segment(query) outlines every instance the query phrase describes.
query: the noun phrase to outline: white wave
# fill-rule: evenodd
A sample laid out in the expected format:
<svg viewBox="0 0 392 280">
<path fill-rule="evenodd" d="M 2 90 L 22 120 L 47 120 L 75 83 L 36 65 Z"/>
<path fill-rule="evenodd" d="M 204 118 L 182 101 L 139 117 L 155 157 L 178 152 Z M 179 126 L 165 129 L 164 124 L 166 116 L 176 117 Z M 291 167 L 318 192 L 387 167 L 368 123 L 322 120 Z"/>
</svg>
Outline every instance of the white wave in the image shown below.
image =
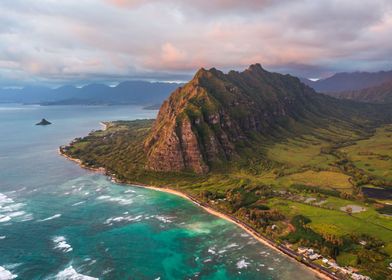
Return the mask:
<svg viewBox="0 0 392 280">
<path fill-rule="evenodd" d="M 39 222 L 41 222 L 51 220 L 58 218 L 62 216 L 61 214 L 56 214 L 54 215 L 44 219 L 39 220 Z"/>
<path fill-rule="evenodd" d="M 14 270 L 18 267 L 24 263 L 12 263 L 4 265 L 4 268 L 11 271 L 12 270 Z"/>
<path fill-rule="evenodd" d="M 8 216 L 12 218 L 22 216 L 26 214 L 26 212 L 24 211 L 18 211 L 14 212 L 8 213 Z"/>
<path fill-rule="evenodd" d="M 7 222 L 11 220 L 11 217 L 5 215 L 1 215 L 0 213 L 0 223 Z"/>
<path fill-rule="evenodd" d="M 107 268 L 109 269 L 105 269 L 102 273 L 104 275 L 105 275 L 113 271 L 115 269 L 111 268 Z"/>
<path fill-rule="evenodd" d="M 247 260 L 243 259 L 239 261 L 238 261 L 236 265 L 238 269 L 240 269 L 248 267 L 248 265 L 251 263 L 247 262 L 245 261 Z"/>
<path fill-rule="evenodd" d="M 153 216 L 153 217 L 160 221 L 164 223 L 171 223 L 172 221 L 172 217 L 157 215 Z"/>
<path fill-rule="evenodd" d="M 0 240 L 5 239 L 7 237 L 5 236 L 0 236 Z"/>
<path fill-rule="evenodd" d="M 58 273 L 55 278 L 58 280 L 99 280 L 99 278 L 97 278 L 85 275 L 79 273 L 71 266 L 69 266 L 69 267 Z"/>
<path fill-rule="evenodd" d="M 99 200 L 104 200 L 114 202 L 116 202 L 122 205 L 128 205 L 133 203 L 133 199 L 129 198 L 117 197 L 112 197 L 107 195 L 103 195 L 96 198 Z"/>
<path fill-rule="evenodd" d="M 10 198 L 6 195 L 2 193 L 0 193 L 0 206 L 1 206 L 7 203 L 12 203 L 14 202 L 13 199 Z"/>
<path fill-rule="evenodd" d="M 132 216 L 121 216 L 108 218 L 104 223 L 104 224 L 108 224 L 110 225 L 116 222 L 130 222 L 134 221 L 136 222 L 140 221 L 143 217 L 142 215 L 139 215 L 134 217 Z"/>
<path fill-rule="evenodd" d="M 85 203 L 85 201 L 82 201 L 72 204 L 72 206 L 77 206 Z"/>
<path fill-rule="evenodd" d="M 208 253 L 215 255 L 216 253 L 216 249 L 214 245 L 212 248 L 211 246 L 208 250 Z"/>
<path fill-rule="evenodd" d="M 133 199 L 129 198 L 122 198 L 118 197 L 114 197 L 108 200 L 111 200 L 109 201 L 117 202 L 122 205 L 128 205 L 133 203 Z"/>
<path fill-rule="evenodd" d="M 23 222 L 33 220 L 33 215 L 29 213 L 25 214 L 25 215 L 21 217 L 21 221 Z"/>
<path fill-rule="evenodd" d="M 6 206 L 1 206 L 0 204 L 0 208 L 2 212 L 11 212 L 18 211 L 26 204 L 22 203 L 16 203 L 14 204 L 10 204 Z"/>
<path fill-rule="evenodd" d="M 14 274 L 13 274 L 9 271 L 4 268 L 5 267 L 0 266 L 0 280 L 9 280 L 14 279 L 18 276 Z"/>
<path fill-rule="evenodd" d="M 124 193 L 136 193 L 136 191 L 132 190 L 128 190 L 124 191 Z"/>
<path fill-rule="evenodd" d="M 26 213 L 27 212 L 20 210 L 26 205 L 23 203 L 16 203 L 13 199 L 2 193 L 0 193 L 0 222 L 7 222 L 14 218 L 19 218 L 16 220 L 20 221 L 24 221 L 33 219 L 32 214 Z"/>
<path fill-rule="evenodd" d="M 53 238 L 53 242 L 55 243 L 55 247 L 54 248 L 64 252 L 71 252 L 73 249 L 71 245 L 67 243 L 66 238 L 63 236 L 57 236 Z"/>
<path fill-rule="evenodd" d="M 239 245 L 235 243 L 232 243 L 228 245 L 223 248 L 225 250 L 233 248 L 240 246 Z"/>
</svg>

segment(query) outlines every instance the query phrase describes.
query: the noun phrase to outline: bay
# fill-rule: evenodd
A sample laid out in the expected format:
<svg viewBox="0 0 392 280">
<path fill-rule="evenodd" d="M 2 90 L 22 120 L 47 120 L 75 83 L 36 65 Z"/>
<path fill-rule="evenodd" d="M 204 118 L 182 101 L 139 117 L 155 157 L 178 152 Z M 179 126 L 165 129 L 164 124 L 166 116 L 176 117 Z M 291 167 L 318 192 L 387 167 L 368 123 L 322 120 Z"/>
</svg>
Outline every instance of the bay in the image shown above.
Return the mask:
<svg viewBox="0 0 392 280">
<path fill-rule="evenodd" d="M 317 279 L 310 271 L 287 257 L 261 244 L 242 230 L 229 222 L 210 215 L 189 201 L 169 194 L 141 188 L 116 184 L 109 181 L 105 176 L 87 171 L 57 154 L 57 148 L 77 137 L 85 135 L 92 129 L 100 129 L 100 121 L 154 118 L 158 111 L 145 110 L 137 106 L 43 106 L 12 104 L 0 104 L 0 279 L 202 279 Z M 53 124 L 48 126 L 34 126 L 44 117 Z"/>
</svg>

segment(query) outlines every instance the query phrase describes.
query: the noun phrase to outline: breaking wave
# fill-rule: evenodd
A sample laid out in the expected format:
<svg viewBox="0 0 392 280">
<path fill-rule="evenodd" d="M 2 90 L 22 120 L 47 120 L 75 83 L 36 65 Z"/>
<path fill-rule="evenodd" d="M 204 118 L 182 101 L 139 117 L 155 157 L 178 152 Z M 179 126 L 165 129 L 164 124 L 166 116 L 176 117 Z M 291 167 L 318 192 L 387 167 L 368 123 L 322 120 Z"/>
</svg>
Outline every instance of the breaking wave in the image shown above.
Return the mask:
<svg viewBox="0 0 392 280">
<path fill-rule="evenodd" d="M 57 280 L 99 280 L 99 278 L 97 278 L 85 275 L 79 273 L 71 266 L 69 266 L 69 267 L 58 273 L 55 278 Z"/>
</svg>

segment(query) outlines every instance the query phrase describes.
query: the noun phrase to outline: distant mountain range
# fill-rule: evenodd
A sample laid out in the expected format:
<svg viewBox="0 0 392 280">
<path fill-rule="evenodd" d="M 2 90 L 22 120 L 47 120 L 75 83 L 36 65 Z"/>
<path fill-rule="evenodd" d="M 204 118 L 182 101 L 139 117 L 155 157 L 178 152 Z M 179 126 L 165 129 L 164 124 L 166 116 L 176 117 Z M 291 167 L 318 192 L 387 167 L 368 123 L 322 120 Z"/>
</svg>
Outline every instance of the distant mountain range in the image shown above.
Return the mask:
<svg viewBox="0 0 392 280">
<path fill-rule="evenodd" d="M 345 91 L 334 93 L 329 93 L 329 95 L 337 98 L 344 99 L 348 99 L 362 102 L 373 103 L 392 103 L 392 79 L 382 84 L 364 89 L 349 91 Z"/>
<path fill-rule="evenodd" d="M 175 89 L 182 85 L 178 83 L 158 82 L 134 81 L 127 81 L 121 83 L 114 87 L 108 86 L 104 84 L 89 84 L 81 88 L 73 86 L 64 86 L 54 89 L 38 86 L 30 86 L 20 89 L 0 89 L 0 103 L 16 103 L 50 105 L 107 105 L 136 104 L 156 109 Z M 314 81 L 304 78 L 300 78 L 301 82 L 309 86 L 319 93 L 324 93 L 337 98 L 344 99 L 349 99 L 363 102 L 374 103 L 392 103 L 392 71 L 381 71 L 372 73 L 368 72 L 338 73 L 328 78 Z"/>
<path fill-rule="evenodd" d="M 54 89 L 44 87 L 32 86 L 19 89 L 0 89 L 0 103 L 17 103 L 49 105 L 100 105 L 104 104 L 109 105 L 132 104 L 136 104 L 148 106 L 152 105 L 161 104 L 180 84 L 176 83 L 135 81 L 120 82 L 116 87 L 112 87 L 102 84 L 90 84 L 80 88 L 72 86 L 64 86 Z"/>
<path fill-rule="evenodd" d="M 373 73 L 365 72 L 343 73 L 338 73 L 328 78 L 314 81 L 304 78 L 300 79 L 302 82 L 316 90 L 317 92 L 324 93 L 333 97 L 341 99 L 347 99 L 369 103 L 392 103 L 392 71 L 382 71 Z"/>
<path fill-rule="evenodd" d="M 316 90 L 318 92 L 325 93 L 329 93 L 351 91 L 359 90 L 376 86 L 380 85 L 391 80 L 392 80 L 392 71 L 382 71 L 378 72 L 373 72 L 375 73 L 367 72 L 339 73 L 338 73 L 328 78 L 322 79 L 316 81 L 312 81 L 305 78 L 301 78 L 302 82 Z"/>
</svg>

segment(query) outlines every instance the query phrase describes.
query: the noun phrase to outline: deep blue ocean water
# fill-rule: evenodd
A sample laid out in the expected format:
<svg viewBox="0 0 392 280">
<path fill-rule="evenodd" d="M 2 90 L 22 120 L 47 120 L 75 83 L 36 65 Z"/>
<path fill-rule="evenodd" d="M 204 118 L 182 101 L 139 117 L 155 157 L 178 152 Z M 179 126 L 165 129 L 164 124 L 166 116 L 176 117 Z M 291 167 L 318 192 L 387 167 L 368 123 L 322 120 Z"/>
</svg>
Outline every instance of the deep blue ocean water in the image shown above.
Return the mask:
<svg viewBox="0 0 392 280">
<path fill-rule="evenodd" d="M 145 110 L 134 106 L 50 106 L 46 107 L 14 104 L 0 104 L 0 280 L 11 279 L 162 279 L 316 279 L 313 274 L 292 260 L 260 244 L 242 230 L 227 221 L 212 216 L 188 201 L 170 194 L 134 187 L 113 184 L 104 176 L 87 171 L 57 154 L 57 148 L 77 137 L 85 135 L 91 130 L 100 128 L 99 121 L 154 118 L 157 112 Z M 43 117 L 54 123 L 49 126 L 34 126 Z"/>
</svg>

